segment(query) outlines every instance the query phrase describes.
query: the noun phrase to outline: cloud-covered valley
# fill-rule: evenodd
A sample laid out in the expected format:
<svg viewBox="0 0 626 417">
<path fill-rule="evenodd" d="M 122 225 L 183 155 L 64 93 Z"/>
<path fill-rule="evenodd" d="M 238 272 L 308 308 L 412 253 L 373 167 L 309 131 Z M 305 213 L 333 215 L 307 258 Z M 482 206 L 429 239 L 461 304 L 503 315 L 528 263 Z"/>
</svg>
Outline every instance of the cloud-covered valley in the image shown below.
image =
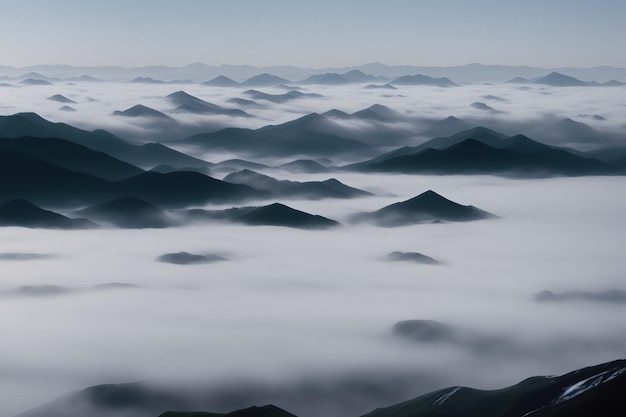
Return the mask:
<svg viewBox="0 0 626 417">
<path fill-rule="evenodd" d="M 465 385 L 487 389 L 510 385 L 531 375 L 556 374 L 625 356 L 626 337 L 625 304 L 580 299 L 549 303 L 536 300 L 537 292 L 626 290 L 624 256 L 626 185 L 620 175 L 558 176 L 524 179 L 491 175 L 417 175 L 335 169 L 340 165 L 379 155 L 384 150 L 417 145 L 433 137 L 424 133 L 449 116 L 508 135 L 523 133 L 540 142 L 550 126 L 567 117 L 586 124 L 607 139 L 603 142 L 552 142 L 584 150 L 599 146 L 624 145 L 624 87 L 557 87 L 509 84 L 449 87 L 397 86 L 397 90 L 364 89 L 362 85 L 331 86 L 305 85 L 301 92 L 321 95 L 274 103 L 259 98 L 255 107 L 229 103 L 232 98 L 250 99 L 243 88 L 138 83 L 78 82 L 68 85 L 2 87 L 1 115 L 32 111 L 47 119 L 87 130 L 102 129 L 139 143 L 160 142 L 212 163 L 235 157 L 269 165 L 254 168 L 279 180 L 319 182 L 333 178 L 366 193 L 345 198 L 259 193 L 252 202 L 200 201 L 183 207 L 217 211 L 246 205 L 265 206 L 279 201 L 294 209 L 335 220 L 341 225 L 321 230 L 221 222 L 181 222 L 170 228 L 62 230 L 0 227 L 0 333 L 0 390 L 6 394 L 0 406 L 0 415 L 16 415 L 72 391 L 99 384 L 143 381 L 153 389 L 182 390 L 190 385 L 215 393 L 222 389 L 233 395 L 228 403 L 210 396 L 199 402 L 207 411 L 224 412 L 269 399 L 302 417 L 357 415 L 446 386 Z M 320 162 L 319 172 L 297 173 L 276 167 L 299 157 L 294 154 L 250 153 L 197 147 L 179 141 L 193 135 L 228 128 L 257 129 L 336 109 L 349 115 L 378 104 L 395 112 L 362 117 L 326 116 L 344 139 L 362 140 L 365 150 L 310 157 Z M 476 221 L 424 223 L 391 228 L 352 222 L 353 216 L 413 198 L 430 189 L 460 205 L 471 205 L 498 216 Z M 393 334 L 394 324 L 406 320 L 433 320 L 457 332 L 439 340 L 417 340 Z M 180 110 L 166 96 L 180 90 L 226 109 L 242 109 L 253 117 L 199 114 Z M 220 262 L 173 264 L 159 261 L 160 256 L 182 252 L 223 257 Z M 390 261 L 386 256 L 394 251 L 420 253 L 442 262 L 438 265 Z M 139 103 L 173 118 L 115 116 L 113 112 L 127 110 Z M 72 100 L 76 112 L 61 111 L 62 103 L 47 99 L 57 94 Z M 219 179 L 238 170 L 207 165 L 206 170 Z M 180 219 L 182 207 L 162 208 L 173 219 Z M 52 207 L 72 218 L 79 207 Z M 257 87 L 267 93 L 284 94 L 284 88 Z M 316 409 L 311 398 L 333 397 Z M 237 396 L 233 393 L 246 386 L 262 387 Z M 102 409 L 95 416 L 113 416 L 118 411 Z M 476 101 L 503 112 L 486 112 Z"/>
</svg>

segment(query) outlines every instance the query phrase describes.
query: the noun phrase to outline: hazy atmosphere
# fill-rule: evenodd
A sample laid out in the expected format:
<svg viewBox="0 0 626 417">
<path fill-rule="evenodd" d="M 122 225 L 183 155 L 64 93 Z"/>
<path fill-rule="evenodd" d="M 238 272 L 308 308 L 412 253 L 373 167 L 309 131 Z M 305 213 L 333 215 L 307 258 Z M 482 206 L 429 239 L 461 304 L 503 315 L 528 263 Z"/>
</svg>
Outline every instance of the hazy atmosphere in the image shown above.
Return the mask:
<svg viewBox="0 0 626 417">
<path fill-rule="evenodd" d="M 177 2 L 168 0 L 140 1 L 113 0 L 105 2 L 62 0 L 51 3 L 45 0 L 24 0 L 2 4 L 4 20 L 0 33 L 3 39 L 11 39 L 3 49 L 3 65 L 16 66 L 43 64 L 147 66 L 152 65 L 182 66 L 196 61 L 212 65 L 239 64 L 258 66 L 291 65 L 308 68 L 339 67 L 378 62 L 394 65 L 452 66 L 472 63 L 553 67 L 563 66 L 588 67 L 602 65 L 626 67 L 626 57 L 621 52 L 626 32 L 623 22 L 626 6 L 621 0 L 575 1 L 566 0 L 517 2 L 489 0 L 466 1 L 460 0 L 395 0 L 384 2 L 372 0 L 320 1 L 188 0 Z"/>
<path fill-rule="evenodd" d="M 2 5 L 4 50 L 0 63 L 0 372 L 0 417 L 160 417 L 165 411 L 227 413 L 254 406 L 275 406 L 301 417 L 396 417 L 453 416 L 467 409 L 446 409 L 461 386 L 493 391 L 541 374 L 563 389 L 543 405 L 524 397 L 515 412 L 493 416 L 536 415 L 564 404 L 589 405 L 581 377 L 598 378 L 595 385 L 623 393 L 626 349 L 626 262 L 624 258 L 626 187 L 626 59 L 623 52 L 625 5 L 621 2 L 372 1 L 318 2 L 255 1 L 49 2 L 29 0 Z M 612 374 L 606 369 L 560 383 L 557 375 L 617 360 Z M 392 407 L 420 397 L 437 409 Z M 443 397 L 426 394 L 452 387 Z"/>
</svg>

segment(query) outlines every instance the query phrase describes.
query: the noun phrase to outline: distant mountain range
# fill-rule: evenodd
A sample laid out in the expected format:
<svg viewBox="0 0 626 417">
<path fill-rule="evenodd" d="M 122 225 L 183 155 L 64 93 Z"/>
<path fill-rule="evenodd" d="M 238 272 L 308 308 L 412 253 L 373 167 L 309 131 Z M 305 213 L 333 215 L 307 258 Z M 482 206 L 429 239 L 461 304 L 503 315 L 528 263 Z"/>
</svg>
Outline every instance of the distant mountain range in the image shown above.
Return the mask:
<svg viewBox="0 0 626 417">
<path fill-rule="evenodd" d="M 130 80 L 136 77 L 149 77 L 160 80 L 188 79 L 198 83 L 223 75 L 237 81 L 242 81 L 263 73 L 273 74 L 278 77 L 290 80 L 304 80 L 312 75 L 334 73 L 344 76 L 348 73 L 355 70 L 363 73 L 391 79 L 410 74 L 421 74 L 436 78 L 446 77 L 460 83 L 477 82 L 503 82 L 515 77 L 530 79 L 542 77 L 553 71 L 581 79 L 594 80 L 601 83 L 613 80 L 626 81 L 626 68 L 618 68 L 605 66 L 588 68 L 561 67 L 557 68 L 543 68 L 523 66 L 489 65 L 475 63 L 459 66 L 440 67 L 432 66 L 412 66 L 408 65 L 392 66 L 376 63 L 348 67 L 302 68 L 290 66 L 256 67 L 244 65 L 232 65 L 210 66 L 199 62 L 179 67 L 155 66 L 130 68 L 110 66 L 104 67 L 77 67 L 65 65 L 41 65 L 19 68 L 0 66 L 0 75 L 20 80 L 25 78 L 72 81 L 94 81 L 98 79 L 124 81 Z M 27 74 L 34 72 L 38 74 Z"/>
<path fill-rule="evenodd" d="M 519 84 L 520 83 L 528 83 L 553 86 L 554 87 L 574 87 L 597 86 L 619 86 L 626 85 L 626 82 L 622 82 L 612 79 L 601 83 L 594 81 L 583 81 L 568 75 L 567 75 L 554 71 L 547 75 L 533 79 L 529 79 L 518 77 L 513 78 L 507 81 L 507 83 Z"/>
</svg>

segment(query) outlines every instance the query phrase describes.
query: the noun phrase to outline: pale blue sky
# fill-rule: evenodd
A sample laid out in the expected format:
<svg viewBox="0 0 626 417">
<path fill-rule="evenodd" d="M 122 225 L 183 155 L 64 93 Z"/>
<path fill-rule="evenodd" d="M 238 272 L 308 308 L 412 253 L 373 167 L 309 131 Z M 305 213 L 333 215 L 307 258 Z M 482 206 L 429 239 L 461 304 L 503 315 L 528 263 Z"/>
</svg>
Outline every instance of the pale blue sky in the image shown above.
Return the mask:
<svg viewBox="0 0 626 417">
<path fill-rule="evenodd" d="M 528 0 L 524 1 L 490 0 L 316 0 L 144 0 L 0 0 L 0 34 L 3 38 L 0 65 L 21 66 L 38 64 L 115 65 L 127 66 L 164 65 L 178 66 L 200 61 L 209 65 L 246 64 L 258 66 L 289 65 L 308 67 L 344 66 L 378 62 L 394 65 L 460 65 L 473 62 L 489 64 L 524 65 L 548 67 L 563 66 L 585 67 L 603 65 L 626 67 L 626 0 Z"/>
</svg>

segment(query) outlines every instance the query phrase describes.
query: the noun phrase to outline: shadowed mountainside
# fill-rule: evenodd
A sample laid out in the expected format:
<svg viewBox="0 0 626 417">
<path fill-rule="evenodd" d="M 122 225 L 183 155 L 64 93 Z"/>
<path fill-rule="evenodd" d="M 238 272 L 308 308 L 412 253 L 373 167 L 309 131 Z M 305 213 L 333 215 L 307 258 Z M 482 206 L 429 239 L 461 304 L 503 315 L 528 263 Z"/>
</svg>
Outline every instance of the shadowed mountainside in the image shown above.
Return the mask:
<svg viewBox="0 0 626 417">
<path fill-rule="evenodd" d="M 106 222 L 122 228 L 165 228 L 176 224 L 164 211 L 142 200 L 131 197 L 120 197 L 120 198 L 100 204 L 88 207 L 76 212 L 77 215 L 82 216 L 98 221 Z"/>
<path fill-rule="evenodd" d="M 238 152 L 256 155 L 277 156 L 303 155 L 318 156 L 328 156 L 348 152 L 358 152 L 366 149 L 366 145 L 358 141 L 338 136 L 327 131 L 329 122 L 324 116 L 314 113 L 280 125 L 270 125 L 256 130 L 239 128 L 228 128 L 212 133 L 198 134 L 182 140 L 181 144 L 192 145 L 205 150 L 225 150 L 237 153 Z"/>
<path fill-rule="evenodd" d="M 0 116 L 0 137 L 15 138 L 27 136 L 41 138 L 60 138 L 91 149 L 97 151 L 104 152 L 117 159 L 142 168 L 150 168 L 154 166 L 165 164 L 177 167 L 187 167 L 194 166 L 199 167 L 210 166 L 208 162 L 198 159 L 156 143 L 150 143 L 142 145 L 133 144 L 103 130 L 87 131 L 62 123 L 53 123 L 34 113 L 18 113 L 10 116 Z"/>
<path fill-rule="evenodd" d="M 340 225 L 336 221 L 317 215 L 313 215 L 287 206 L 279 203 L 274 203 L 266 206 L 256 207 L 242 207 L 223 210 L 211 210 L 193 209 L 186 212 L 187 219 L 194 221 L 227 221 L 251 225 L 259 225 L 280 226 L 304 229 L 324 229 Z"/>
<path fill-rule="evenodd" d="M 228 109 L 206 101 L 182 91 L 177 91 L 166 96 L 166 99 L 176 106 L 178 106 L 172 111 L 180 113 L 189 113 L 209 115 L 224 115 L 236 117 L 251 117 L 253 116 L 239 109 Z"/>
<path fill-rule="evenodd" d="M 31 228 L 66 229 L 85 229 L 98 227 L 97 225 L 88 220 L 82 218 L 76 219 L 72 219 L 54 212 L 45 210 L 23 199 L 16 199 L 0 202 L 0 226 L 17 226 Z"/>
<path fill-rule="evenodd" d="M 146 106 L 139 104 L 122 111 L 115 111 L 112 113 L 114 116 L 135 117 L 145 117 L 150 118 L 161 119 L 169 121 L 174 121 L 174 119 L 167 115 L 161 112 Z"/>
<path fill-rule="evenodd" d="M 291 197 L 297 197 L 310 199 L 333 198 L 350 198 L 361 197 L 371 195 L 370 193 L 348 186 L 333 178 L 323 181 L 316 181 L 300 182 L 285 180 L 280 180 L 245 169 L 228 175 L 223 180 L 227 182 L 238 184 L 246 184 L 256 189 L 266 191 L 270 196 Z"/>
<path fill-rule="evenodd" d="M 353 216 L 353 220 L 359 222 L 371 222 L 379 226 L 388 227 L 394 227 L 422 223 L 445 222 L 460 222 L 494 218 L 498 217 L 473 206 L 464 206 L 447 199 L 431 190 L 425 192 L 411 199 L 405 201 L 392 204 L 373 212 L 365 213 L 360 213 Z"/>
<path fill-rule="evenodd" d="M 70 170 L 92 175 L 111 181 L 119 180 L 140 174 L 143 170 L 135 166 L 114 158 L 103 152 L 96 151 L 63 139 L 51 138 L 20 137 L 12 139 L 0 138 L 0 150 L 13 152 L 23 156 L 52 164 Z"/>
<path fill-rule="evenodd" d="M 146 172 L 115 182 L 111 182 L 91 175 L 73 171 L 54 165 L 7 151 L 0 151 L 0 199 L 25 198 L 37 204 L 43 204 L 56 207 L 74 207 L 90 205 L 125 196 L 137 198 L 161 207 L 179 207 L 210 202 L 238 201 L 259 197 L 266 194 L 245 185 L 227 183 L 197 172 L 179 171 L 163 174 L 156 172 Z"/>
<path fill-rule="evenodd" d="M 449 137 L 436 138 L 414 147 L 403 147 L 366 161 L 350 165 L 344 168 L 365 171 L 438 174 L 487 174 L 529 177 L 543 177 L 557 175 L 573 176 L 590 175 L 605 175 L 615 173 L 617 169 L 587 155 L 564 148 L 542 144 L 522 135 L 509 137 L 485 128 L 480 127 L 457 133 Z"/>
</svg>

